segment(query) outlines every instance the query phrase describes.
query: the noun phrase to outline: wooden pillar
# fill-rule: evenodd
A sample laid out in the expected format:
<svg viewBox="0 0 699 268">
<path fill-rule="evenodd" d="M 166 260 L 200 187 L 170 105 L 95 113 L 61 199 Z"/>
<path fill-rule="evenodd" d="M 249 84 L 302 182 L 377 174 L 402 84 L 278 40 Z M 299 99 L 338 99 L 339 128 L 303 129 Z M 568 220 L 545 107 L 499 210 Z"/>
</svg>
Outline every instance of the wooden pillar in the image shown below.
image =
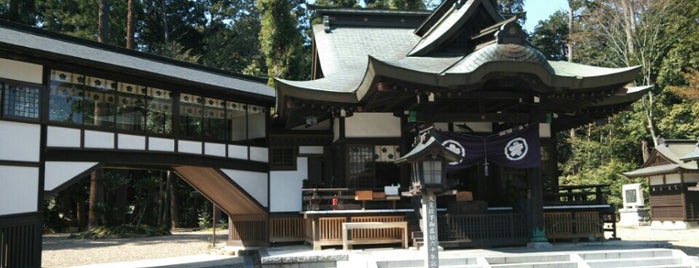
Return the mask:
<svg viewBox="0 0 699 268">
<path fill-rule="evenodd" d="M 527 175 L 529 187 L 528 202 L 528 218 L 531 231 L 531 238 L 528 246 L 538 248 L 547 247 L 551 247 L 551 245 L 546 237 L 545 228 L 543 208 L 543 186 L 541 172 L 539 168 L 528 169 Z"/>
</svg>

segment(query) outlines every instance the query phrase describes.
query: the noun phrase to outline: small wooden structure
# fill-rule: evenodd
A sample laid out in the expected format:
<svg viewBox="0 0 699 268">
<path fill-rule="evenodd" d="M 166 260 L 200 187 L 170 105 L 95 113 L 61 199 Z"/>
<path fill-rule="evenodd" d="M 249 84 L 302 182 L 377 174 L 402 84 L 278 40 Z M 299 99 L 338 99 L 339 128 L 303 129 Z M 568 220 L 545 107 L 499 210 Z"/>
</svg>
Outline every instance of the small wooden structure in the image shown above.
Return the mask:
<svg viewBox="0 0 699 268">
<path fill-rule="evenodd" d="M 640 177 L 648 178 L 651 227 L 672 228 L 686 228 L 696 226 L 699 219 L 699 190 L 697 186 L 699 182 L 699 171 L 697 167 L 696 156 L 698 151 L 696 141 L 690 140 L 661 140 L 659 145 L 652 151 L 649 158 L 640 168 L 623 174 L 631 178 Z"/>
</svg>

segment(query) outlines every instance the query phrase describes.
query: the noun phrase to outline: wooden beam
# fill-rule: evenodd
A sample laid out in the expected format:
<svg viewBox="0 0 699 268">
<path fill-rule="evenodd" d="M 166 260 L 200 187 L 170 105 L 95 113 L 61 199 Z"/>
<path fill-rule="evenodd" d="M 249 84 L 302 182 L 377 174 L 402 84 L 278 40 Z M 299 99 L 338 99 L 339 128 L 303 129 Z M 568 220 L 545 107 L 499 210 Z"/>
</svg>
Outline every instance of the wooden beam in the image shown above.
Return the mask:
<svg viewBox="0 0 699 268">
<path fill-rule="evenodd" d="M 541 116 L 541 118 L 537 118 L 533 115 L 528 113 L 484 113 L 476 114 L 470 113 L 466 114 L 456 113 L 431 113 L 433 114 L 422 113 L 418 111 L 417 116 L 417 121 L 440 122 L 505 122 L 510 123 L 531 122 L 535 121 L 542 122 L 546 120 L 545 116 Z"/>
</svg>

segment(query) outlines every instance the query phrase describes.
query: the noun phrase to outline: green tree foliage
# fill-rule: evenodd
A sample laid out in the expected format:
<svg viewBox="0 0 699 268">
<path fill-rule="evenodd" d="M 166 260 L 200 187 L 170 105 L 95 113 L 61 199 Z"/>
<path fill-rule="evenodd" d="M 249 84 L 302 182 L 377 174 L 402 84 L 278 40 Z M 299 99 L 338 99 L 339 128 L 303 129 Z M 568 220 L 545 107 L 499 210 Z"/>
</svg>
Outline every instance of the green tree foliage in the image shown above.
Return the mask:
<svg viewBox="0 0 699 268">
<path fill-rule="evenodd" d="M 524 11 L 524 0 L 498 0 L 497 3 L 499 11 L 504 14 L 515 14 L 520 13 Z"/>
<path fill-rule="evenodd" d="M 203 54 L 201 58 L 201 63 L 208 66 L 212 66 L 229 71 L 261 76 L 266 75 L 264 60 L 260 52 L 258 36 L 260 29 L 260 17 L 253 0 L 238 0 L 236 1 L 220 1 L 209 7 L 211 18 L 204 35 L 203 44 Z"/>
<path fill-rule="evenodd" d="M 301 54 L 302 42 L 302 37 L 300 33 L 297 29 L 297 19 L 292 11 L 292 7 L 288 0 L 258 0 L 257 7 L 261 15 L 261 28 L 259 36 L 260 46 L 260 50 L 264 55 L 267 68 L 267 73 L 270 78 L 268 84 L 272 85 L 274 77 L 289 79 L 302 80 L 305 76 L 306 70 L 303 58 Z"/>
<path fill-rule="evenodd" d="M 337 7 L 350 8 L 359 7 L 359 4 L 357 0 L 316 0 L 316 5 L 320 6 L 329 7 Z"/>
<path fill-rule="evenodd" d="M 34 25 L 36 22 L 36 17 L 40 14 L 37 14 L 37 7 L 38 1 L 34 0 L 0 0 L 0 18 L 8 20 L 29 25 Z"/>
<path fill-rule="evenodd" d="M 643 163 L 643 141 L 655 140 L 652 130 L 664 138 L 681 139 L 693 138 L 699 135 L 699 125 L 696 119 L 699 115 L 699 106 L 694 96 L 699 96 L 697 88 L 699 74 L 692 70 L 699 67 L 699 3 L 695 1 L 665 0 L 652 1 L 638 0 L 616 0 L 612 1 L 587 1 L 575 7 L 573 32 L 568 39 L 574 46 L 574 60 L 581 63 L 609 67 L 622 67 L 642 64 L 643 70 L 636 84 L 656 84 L 652 94 L 643 101 L 634 103 L 631 110 L 622 112 L 602 121 L 558 134 L 560 184 L 610 184 L 612 193 L 609 199 L 614 203 L 620 202 L 620 184 L 637 182 L 620 174 L 637 168 Z M 564 26 L 570 20 L 556 12 L 551 18 L 539 22 L 531 40 L 551 59 L 562 59 L 563 53 L 556 54 L 563 49 L 568 28 Z"/>
<path fill-rule="evenodd" d="M 568 15 L 562 11 L 557 11 L 548 18 L 549 19 L 541 20 L 535 27 L 531 39 L 532 44 L 538 48 L 549 60 L 567 60 L 567 49 L 566 45 L 569 33 L 567 25 Z"/>
</svg>

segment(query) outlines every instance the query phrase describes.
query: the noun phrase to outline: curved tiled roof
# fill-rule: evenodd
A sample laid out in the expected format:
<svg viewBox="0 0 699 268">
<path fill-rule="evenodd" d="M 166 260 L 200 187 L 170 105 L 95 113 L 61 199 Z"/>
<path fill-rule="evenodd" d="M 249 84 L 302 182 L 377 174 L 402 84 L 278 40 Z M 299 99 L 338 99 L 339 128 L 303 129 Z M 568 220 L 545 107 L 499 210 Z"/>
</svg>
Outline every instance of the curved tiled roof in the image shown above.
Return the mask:
<svg viewBox="0 0 699 268">
<path fill-rule="evenodd" d="M 540 51 L 528 44 L 523 45 L 515 44 L 499 44 L 495 43 L 487 46 L 472 53 L 446 71 L 445 73 L 471 73 L 483 65 L 489 62 L 527 62 L 534 63 L 542 67 L 554 75 L 555 72 L 545 57 Z"/>
<path fill-rule="evenodd" d="M 527 42 L 525 34 L 515 18 L 504 19 L 493 14 L 493 0 L 470 0 L 465 1 L 445 1 L 449 6 L 439 8 L 440 20 L 432 16 L 417 30 L 400 27 L 392 28 L 388 25 L 369 24 L 362 26 L 360 22 L 367 21 L 361 10 L 341 14 L 338 10 L 331 14 L 339 21 L 351 21 L 352 25 L 313 25 L 314 37 L 319 66 L 324 77 L 316 80 L 302 81 L 276 80 L 277 100 L 277 112 L 284 117 L 286 106 L 297 107 L 294 103 L 317 102 L 344 107 L 357 105 L 370 110 L 401 109 L 394 101 L 399 101 L 410 107 L 410 96 L 428 93 L 456 94 L 464 101 L 482 96 L 495 96 L 499 94 L 523 95 L 549 94 L 553 97 L 541 106 L 548 112 L 570 114 L 570 122 L 576 120 L 576 112 L 608 105 L 610 111 L 637 100 L 649 87 L 626 89 L 624 85 L 634 80 L 641 66 L 622 68 L 605 68 L 567 62 L 548 61 L 538 49 Z M 520 86 L 511 83 L 527 83 Z"/>
</svg>

